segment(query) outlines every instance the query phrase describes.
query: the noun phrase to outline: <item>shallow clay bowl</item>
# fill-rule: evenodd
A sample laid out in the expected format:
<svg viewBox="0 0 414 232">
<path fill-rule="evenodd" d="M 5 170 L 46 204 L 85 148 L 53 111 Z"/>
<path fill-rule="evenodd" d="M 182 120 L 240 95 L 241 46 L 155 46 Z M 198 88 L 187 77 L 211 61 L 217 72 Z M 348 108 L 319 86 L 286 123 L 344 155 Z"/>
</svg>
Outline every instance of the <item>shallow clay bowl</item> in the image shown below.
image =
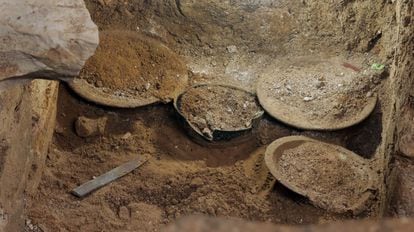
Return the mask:
<svg viewBox="0 0 414 232">
<path fill-rule="evenodd" d="M 233 89 L 239 91 L 243 91 L 244 93 L 255 97 L 255 95 L 249 92 L 239 88 L 232 86 L 223 85 L 217 84 L 198 84 L 200 85 L 195 85 L 189 88 L 174 99 L 174 106 L 177 113 L 180 121 L 183 126 L 190 136 L 192 138 L 198 143 L 202 145 L 225 146 L 233 145 L 241 143 L 251 138 L 251 130 L 256 127 L 261 118 L 264 113 L 257 101 L 257 103 L 260 110 L 251 120 L 250 126 L 241 126 L 240 128 L 233 130 L 216 130 L 218 129 L 212 131 L 212 136 L 210 137 L 202 133 L 198 127 L 194 125 L 186 118 L 182 112 L 181 107 L 181 99 L 190 89 L 206 87 L 211 87 L 213 88 L 218 86 Z"/>
<path fill-rule="evenodd" d="M 133 108 L 153 104 L 162 101 L 158 98 L 153 96 L 144 98 L 141 98 L 137 96 L 131 97 L 133 96 L 118 96 L 114 94 L 110 93 L 106 93 L 101 90 L 103 89 L 98 88 L 91 84 L 90 84 L 84 79 L 75 78 L 68 82 L 69 86 L 79 95 L 84 98 L 92 102 L 102 105 L 114 107 L 127 108 Z"/>
<path fill-rule="evenodd" d="M 183 91 L 188 83 L 187 67 L 177 54 L 161 42 L 155 39 L 136 32 L 121 30 L 109 30 L 100 32 L 100 44 L 95 53 L 86 63 L 78 77 L 68 81 L 69 86 L 78 94 L 82 97 L 98 104 L 115 107 L 127 108 L 131 108 L 143 106 L 159 102 L 171 102 L 175 96 Z M 100 85 L 96 85 L 98 81 L 102 81 Z"/>
<path fill-rule="evenodd" d="M 335 145 L 326 143 L 302 136 L 289 136 L 277 140 L 267 147 L 265 154 L 265 162 L 272 175 L 282 184 L 293 191 L 308 198 L 312 204 L 332 212 L 339 213 L 345 213 L 350 212 L 356 215 L 362 212 L 368 207 L 373 195 L 371 191 L 373 184 L 373 172 L 367 161 L 350 151 L 342 147 Z M 292 160 L 287 161 L 282 158 L 288 150 L 296 148 L 306 143 L 313 143 L 317 145 L 323 157 L 327 159 L 334 160 L 345 163 L 347 168 L 342 168 L 345 170 L 329 169 L 327 162 L 317 158 L 304 161 L 306 162 L 298 163 Z M 351 178 L 334 180 L 346 186 L 353 193 L 345 196 L 335 192 L 338 189 L 327 189 L 327 191 L 321 192 L 316 191 L 324 188 L 319 188 L 325 180 L 331 181 L 334 176 L 351 176 Z M 321 178 L 310 180 L 308 188 L 303 188 L 299 182 L 301 181 L 306 182 L 305 177 L 300 175 L 306 175 L 306 170 L 310 170 L 321 173 Z M 294 175 L 285 174 L 282 167 L 294 168 L 291 170 L 301 170 L 303 174 L 298 172 Z M 309 166 L 320 166 L 314 169 Z M 294 179 L 302 178 L 299 181 Z"/>
<path fill-rule="evenodd" d="M 359 81 L 364 82 L 371 77 L 371 70 L 367 70 L 356 72 L 351 69 L 343 67 L 339 61 L 323 60 L 310 64 L 299 64 L 296 66 L 289 66 L 270 71 L 261 77 L 258 81 L 256 92 L 260 103 L 267 113 L 281 122 L 300 129 L 328 131 L 343 129 L 357 124 L 361 122 L 369 116 L 375 108 L 377 100 L 377 96 L 374 92 L 368 94 L 369 90 L 359 90 L 349 86 L 353 85 Z M 316 87 L 318 80 L 312 76 L 324 78 L 319 84 L 325 87 Z M 347 83 L 342 87 L 343 83 L 337 83 L 338 79 Z M 288 83 L 293 83 L 293 85 L 285 85 Z M 340 106 L 340 110 L 337 109 L 336 106 Z M 339 113 L 342 109 L 343 114 Z M 317 95 L 312 97 L 312 94 Z"/>
</svg>

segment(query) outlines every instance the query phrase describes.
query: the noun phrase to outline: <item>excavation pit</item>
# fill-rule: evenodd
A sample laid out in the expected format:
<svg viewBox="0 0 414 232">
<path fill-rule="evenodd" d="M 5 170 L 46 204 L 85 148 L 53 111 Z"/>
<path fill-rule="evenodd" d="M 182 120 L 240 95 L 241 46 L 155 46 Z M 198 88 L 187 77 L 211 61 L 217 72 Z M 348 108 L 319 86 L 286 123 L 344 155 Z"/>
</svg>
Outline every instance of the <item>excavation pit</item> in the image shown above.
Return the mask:
<svg viewBox="0 0 414 232">
<path fill-rule="evenodd" d="M 148 38 L 174 54 L 178 61 L 163 60 L 160 65 L 166 67 L 173 65 L 183 76 L 167 95 L 156 93 L 140 95 L 140 90 L 148 86 L 144 82 L 129 86 L 130 79 L 121 74 L 118 79 L 126 88 L 135 87 L 131 97 L 138 97 L 138 104 L 128 97 L 128 93 L 118 94 L 120 101 L 111 103 L 112 96 L 101 95 L 101 99 L 85 96 L 105 87 L 106 83 L 77 78 L 86 89 L 83 93 L 62 83 L 60 87 L 57 108 L 57 122 L 54 128 L 53 139 L 43 163 L 32 165 L 31 171 L 37 170 L 43 173 L 40 183 L 25 195 L 27 227 L 47 231 L 159 231 L 164 225 L 193 214 L 294 225 L 320 223 L 350 219 L 377 219 L 386 214 L 388 207 L 400 210 L 396 205 L 389 206 L 393 174 L 390 164 L 395 142 L 395 122 L 399 108 L 399 92 L 408 72 L 398 66 L 408 62 L 399 59 L 405 43 L 399 33 L 409 29 L 399 23 L 404 21 L 402 9 L 408 5 L 402 1 L 330 1 L 218 1 L 214 0 L 146 1 L 105 1 L 85 0 L 86 4 L 102 35 L 110 31 L 122 31 L 119 36 Z M 184 86 L 211 84 L 234 86 L 255 94 L 260 80 L 283 73 L 295 62 L 298 66 L 309 64 L 317 68 L 320 60 L 336 63 L 319 72 L 327 75 L 341 69 L 354 75 L 361 69 L 370 69 L 372 63 L 384 64 L 384 73 L 373 78 L 367 75 L 368 87 L 356 90 L 367 99 L 377 97 L 372 112 L 348 125 L 339 127 L 334 131 L 304 130 L 305 126 L 289 126 L 277 117 L 273 118 L 266 112 L 246 139 L 239 143 L 224 142 L 219 146 L 195 141 L 182 125 L 173 104 L 157 104 L 157 102 L 167 102 L 183 92 Z M 292 191 L 270 177 L 264 162 L 265 148 L 277 138 L 301 135 L 346 148 L 372 164 L 372 172 L 379 181 L 374 183 L 375 196 L 360 214 L 349 212 L 336 213 L 314 205 L 311 200 Z M 142 156 L 148 159 L 147 163 L 124 177 L 102 188 L 81 200 L 69 195 L 71 189 L 136 157 Z M 86 137 L 76 135 L 74 123 L 80 116 L 92 119 L 107 118 L 105 129 Z M 106 59 L 108 68 L 117 65 L 110 54 L 96 60 Z M 125 48 L 132 46 L 134 38 L 112 47 Z M 312 104 L 311 96 L 304 96 L 301 100 Z M 364 62 L 355 62 L 355 57 L 362 57 Z M 132 65 L 131 59 L 126 59 L 125 65 Z M 319 82 L 314 87 L 327 88 Z M 337 126 L 335 121 L 326 121 L 331 125 Z M 150 74 L 160 70 L 150 69 Z M 393 198 L 392 202 L 402 202 Z"/>
</svg>

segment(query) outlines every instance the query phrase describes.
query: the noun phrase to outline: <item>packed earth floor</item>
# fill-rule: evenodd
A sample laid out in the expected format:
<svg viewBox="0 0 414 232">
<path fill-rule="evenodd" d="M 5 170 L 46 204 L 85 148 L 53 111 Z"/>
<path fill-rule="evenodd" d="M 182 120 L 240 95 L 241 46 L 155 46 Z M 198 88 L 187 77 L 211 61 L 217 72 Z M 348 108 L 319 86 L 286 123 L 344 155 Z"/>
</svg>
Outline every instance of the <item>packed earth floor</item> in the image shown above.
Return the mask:
<svg viewBox="0 0 414 232">
<path fill-rule="evenodd" d="M 157 231 L 164 225 L 186 215 L 199 214 L 214 216 L 242 218 L 248 220 L 266 221 L 287 224 L 298 224 L 317 223 L 346 218 L 352 218 L 352 215 L 335 215 L 313 206 L 304 198 L 292 192 L 280 184 L 271 185 L 272 180 L 263 161 L 264 147 L 275 139 L 294 134 L 302 134 L 322 138 L 327 141 L 343 145 L 349 149 L 371 156 L 379 139 L 378 129 L 373 127 L 381 114 L 377 111 L 363 124 L 345 131 L 328 133 L 302 132 L 287 127 L 270 118 L 264 118 L 247 143 L 218 147 L 211 147 L 194 142 L 181 127 L 172 105 L 155 105 L 137 109 L 124 109 L 104 108 L 82 101 L 62 84 L 58 102 L 58 115 L 53 144 L 49 149 L 44 174 L 37 194 L 28 199 L 28 222 L 32 228 L 42 228 L 46 231 L 116 231 L 130 230 Z M 70 194 L 70 190 L 87 181 L 113 168 L 138 156 L 148 158 L 148 162 L 128 175 L 91 194 L 83 199 L 79 199 Z M 87 138 L 79 137 L 75 132 L 74 123 L 80 115 L 90 118 L 108 118 L 103 135 Z M 355 134 L 368 135 L 376 140 L 367 142 L 366 148 L 360 146 Z M 358 217 L 369 216 L 369 210 Z"/>
</svg>

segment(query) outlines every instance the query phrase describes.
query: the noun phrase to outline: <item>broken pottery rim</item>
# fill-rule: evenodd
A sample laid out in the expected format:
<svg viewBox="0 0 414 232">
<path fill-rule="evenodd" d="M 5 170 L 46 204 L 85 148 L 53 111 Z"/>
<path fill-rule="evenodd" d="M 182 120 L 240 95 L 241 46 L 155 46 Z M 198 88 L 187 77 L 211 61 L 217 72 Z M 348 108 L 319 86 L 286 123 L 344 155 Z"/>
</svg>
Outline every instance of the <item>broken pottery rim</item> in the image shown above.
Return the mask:
<svg viewBox="0 0 414 232">
<path fill-rule="evenodd" d="M 363 212 L 368 206 L 368 202 L 373 196 L 372 190 L 374 185 L 373 172 L 370 168 L 370 162 L 347 149 L 340 146 L 324 142 L 304 136 L 287 136 L 276 140 L 273 142 L 266 148 L 264 160 L 271 174 L 282 184 L 291 190 L 299 194 L 308 198 L 312 203 L 321 208 L 337 213 L 345 213 L 352 212 L 352 214 L 357 215 Z M 282 146 L 293 142 L 298 142 L 300 143 L 287 148 L 288 149 L 296 147 L 306 142 L 318 143 L 322 146 L 327 146 L 342 153 L 347 155 L 347 157 L 359 163 L 363 166 L 368 179 L 365 186 L 365 191 L 360 192 L 357 196 L 359 196 L 358 200 L 354 202 L 354 204 L 346 208 L 333 206 L 332 204 L 328 207 L 324 204 L 319 204 L 318 202 L 321 197 L 326 195 L 315 192 L 311 192 L 295 186 L 289 181 L 285 180 L 278 170 L 278 161 L 283 154 L 282 151 L 277 158 L 276 156 L 279 154 L 275 154 L 276 150 Z"/>
<path fill-rule="evenodd" d="M 367 102 L 360 112 L 356 116 L 353 120 L 349 120 L 349 117 L 344 119 L 340 119 L 337 123 L 325 123 L 324 119 L 319 120 L 319 125 L 315 124 L 315 121 L 308 120 L 303 120 L 297 117 L 293 116 L 297 113 L 292 111 L 292 107 L 287 105 L 278 99 L 272 98 L 265 96 L 264 88 L 261 89 L 262 83 L 270 77 L 259 78 L 256 89 L 257 97 L 261 106 L 269 115 L 278 120 L 290 126 L 300 129 L 307 130 L 330 131 L 339 130 L 347 128 L 356 125 L 360 123 L 370 116 L 374 110 L 377 104 L 378 99 L 378 95 L 375 93 L 367 99 Z M 277 109 L 282 109 L 291 114 L 287 114 L 281 113 L 282 111 Z"/>
<path fill-rule="evenodd" d="M 182 120 L 185 121 L 185 124 L 190 127 L 192 131 L 196 132 L 197 135 L 201 137 L 206 141 L 211 142 L 215 142 L 226 141 L 226 139 L 221 139 L 215 140 L 214 134 L 222 134 L 225 138 L 227 134 L 231 138 L 227 140 L 232 140 L 245 134 L 246 132 L 251 131 L 260 120 L 264 113 L 264 111 L 259 102 L 257 98 L 257 95 L 239 87 L 223 84 L 208 84 L 196 84 L 189 87 L 181 93 L 175 96 L 173 102 L 174 107 L 176 111 Z M 187 93 L 191 89 L 205 86 L 213 86 L 211 87 L 218 86 L 228 88 L 236 90 L 241 91 L 254 97 L 255 98 L 260 109 L 258 113 L 251 120 L 250 126 L 241 129 L 235 130 L 212 130 L 213 134 L 212 138 L 205 136 L 197 127 L 187 120 L 187 118 L 183 115 L 179 106 L 180 101 L 182 96 Z"/>
</svg>

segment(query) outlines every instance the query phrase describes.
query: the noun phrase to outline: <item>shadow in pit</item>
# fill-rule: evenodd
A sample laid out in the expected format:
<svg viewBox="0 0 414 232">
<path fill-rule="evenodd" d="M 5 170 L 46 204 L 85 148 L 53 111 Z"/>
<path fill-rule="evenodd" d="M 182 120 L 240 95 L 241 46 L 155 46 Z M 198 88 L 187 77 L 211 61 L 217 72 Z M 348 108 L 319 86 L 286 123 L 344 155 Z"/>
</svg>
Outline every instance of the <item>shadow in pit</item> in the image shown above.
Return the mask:
<svg viewBox="0 0 414 232">
<path fill-rule="evenodd" d="M 57 143 L 66 150 L 73 150 L 81 144 L 92 142 L 98 138 L 82 139 L 75 135 L 73 128 L 73 124 L 76 118 L 82 115 L 92 118 L 103 116 L 108 116 L 108 126 L 107 131 L 113 134 L 123 134 L 132 130 L 134 121 L 138 120 L 154 130 L 155 134 L 152 142 L 156 145 L 158 158 L 169 158 L 177 160 L 204 160 L 207 165 L 212 167 L 232 165 L 238 161 L 247 159 L 252 152 L 257 149 L 259 145 L 269 144 L 279 138 L 291 135 L 304 135 L 343 146 L 348 149 L 365 158 L 372 158 L 381 142 L 382 122 L 382 110 L 379 102 L 373 113 L 365 120 L 359 124 L 343 130 L 331 132 L 300 131 L 283 124 L 265 114 L 250 139 L 238 144 L 225 144 L 219 147 L 205 145 L 201 145 L 193 140 L 181 125 L 172 105 L 153 105 L 132 109 L 119 109 L 101 106 L 81 99 L 65 85 L 61 85 L 59 94 L 58 107 L 58 122 L 64 131 L 60 134 L 55 134 Z"/>
<path fill-rule="evenodd" d="M 331 213 L 319 208 L 312 205 L 307 198 L 299 194 L 298 194 L 287 188 L 277 181 L 272 191 L 269 193 L 268 198 L 272 206 L 272 211 L 284 212 L 279 219 L 278 223 L 289 224 L 310 224 L 318 222 L 323 218 L 337 219 L 338 220 L 342 219 L 351 218 L 350 215 L 343 215 Z"/>
<path fill-rule="evenodd" d="M 60 148 L 66 151 L 72 151 L 84 144 L 96 142 L 100 140 L 102 136 L 97 136 L 85 138 L 77 136 L 75 132 L 74 123 L 79 116 L 83 116 L 94 119 L 96 118 L 105 117 L 108 119 L 105 130 L 105 135 L 111 134 L 112 135 L 121 135 L 131 131 L 135 116 L 132 117 L 134 109 L 128 109 L 129 114 L 125 115 L 119 114 L 117 113 L 123 111 L 116 108 L 107 107 L 95 104 L 95 103 L 87 101 L 77 95 L 74 91 L 70 89 L 66 83 L 62 83 L 59 88 L 59 92 L 57 108 L 57 123 L 54 136 L 55 136 L 55 142 L 58 146 Z"/>
<path fill-rule="evenodd" d="M 348 128 L 336 131 L 310 131 L 297 129 L 284 124 L 266 114 L 265 114 L 258 127 L 257 137 L 258 141 L 261 145 L 266 145 L 271 143 L 275 140 L 286 136 L 295 135 L 301 135 L 310 137 L 319 140 L 345 147 L 360 156 L 367 159 L 373 158 L 379 145 L 381 144 L 382 136 L 381 137 L 382 129 L 382 115 L 381 104 L 378 102 L 375 109 L 369 117 L 360 123 Z"/>
<path fill-rule="evenodd" d="M 343 147 L 366 159 L 370 159 L 374 157 L 376 153 L 376 151 L 382 140 L 382 112 L 380 103 L 377 103 L 376 107 L 370 116 L 360 123 L 351 127 L 344 129 L 336 131 L 303 131 L 293 132 L 297 135 L 302 135 L 326 142 L 338 145 Z"/>
<path fill-rule="evenodd" d="M 343 130 L 344 142 L 344 147 L 363 157 L 364 158 L 369 159 L 374 157 L 376 153 L 377 147 L 381 144 L 382 136 L 382 112 L 380 103 L 378 102 L 376 107 L 373 112 L 369 117 L 359 124 L 347 129 Z"/>
<path fill-rule="evenodd" d="M 182 126 L 171 104 L 168 107 L 168 114 L 163 116 L 165 120 L 161 126 L 156 128 L 156 134 L 154 142 L 162 155 L 175 160 L 201 160 L 205 161 L 207 166 L 212 167 L 225 166 L 229 166 L 234 164 L 238 161 L 247 159 L 253 151 L 258 148 L 258 143 L 253 134 L 250 139 L 243 141 L 243 143 L 233 144 L 224 144 L 218 147 L 212 145 L 208 145 L 208 142 L 201 144 L 193 139 Z"/>
<path fill-rule="evenodd" d="M 266 113 L 265 113 L 262 119 L 259 123 L 258 128 L 256 135 L 258 140 L 261 145 L 268 145 L 272 143 L 274 141 L 283 137 L 289 136 L 299 132 L 299 130 L 292 127 L 288 125 L 284 124 L 276 119 L 275 119 Z"/>
<path fill-rule="evenodd" d="M 153 135 L 149 142 L 154 144 L 157 150 L 155 155 L 160 159 L 189 160 L 204 160 L 208 166 L 214 167 L 232 165 L 238 161 L 247 159 L 249 156 L 258 146 L 257 140 L 254 135 L 248 140 L 236 145 L 226 145 L 219 148 L 201 145 L 193 141 L 182 127 L 178 120 L 176 113 L 172 104 L 157 104 L 131 109 L 121 109 L 103 106 L 99 106 L 91 102 L 83 100 L 74 93 L 66 84 L 60 86 L 58 102 L 58 114 L 57 118 L 58 126 L 57 133 L 55 133 L 55 141 L 60 148 L 67 151 L 72 151 L 85 144 L 99 142 L 101 136 L 86 138 L 82 138 L 76 135 L 74 129 L 74 123 L 78 116 L 84 116 L 91 118 L 107 117 L 108 121 L 105 130 L 105 135 L 122 135 L 128 132 L 134 132 L 134 124 L 138 121 L 148 128 L 151 128 Z M 135 131 L 139 133 L 144 131 Z"/>
</svg>

